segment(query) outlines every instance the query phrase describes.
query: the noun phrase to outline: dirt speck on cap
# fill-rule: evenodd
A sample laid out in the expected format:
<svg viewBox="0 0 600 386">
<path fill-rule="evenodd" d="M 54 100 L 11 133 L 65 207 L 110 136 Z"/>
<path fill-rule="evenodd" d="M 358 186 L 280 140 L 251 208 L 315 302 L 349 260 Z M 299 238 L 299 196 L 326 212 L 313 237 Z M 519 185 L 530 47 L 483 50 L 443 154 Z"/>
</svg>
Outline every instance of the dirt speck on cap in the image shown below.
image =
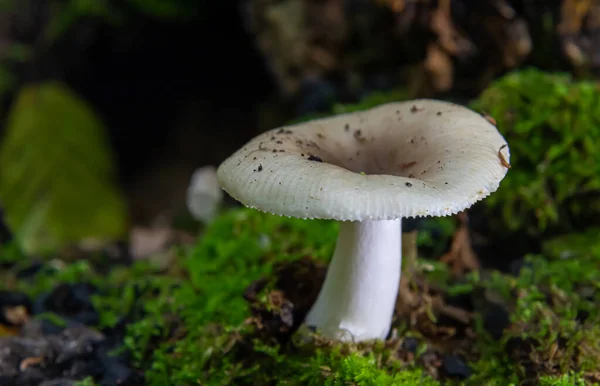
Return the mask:
<svg viewBox="0 0 600 386">
<path fill-rule="evenodd" d="M 498 151 L 498 156 L 500 160 L 501 165 L 507 168 L 508 169 L 512 168 L 511 167 L 510 163 L 507 161 L 501 151 L 509 145 L 505 144 L 501 146 Z"/>
<path fill-rule="evenodd" d="M 358 142 L 362 143 L 366 142 L 366 137 L 364 137 L 361 130 L 359 129 L 354 132 L 354 137 Z"/>
<path fill-rule="evenodd" d="M 482 116 L 490 123 L 495 126 L 497 126 L 497 122 L 496 122 L 495 118 L 494 118 L 490 115 L 486 113 L 482 114 Z"/>
</svg>

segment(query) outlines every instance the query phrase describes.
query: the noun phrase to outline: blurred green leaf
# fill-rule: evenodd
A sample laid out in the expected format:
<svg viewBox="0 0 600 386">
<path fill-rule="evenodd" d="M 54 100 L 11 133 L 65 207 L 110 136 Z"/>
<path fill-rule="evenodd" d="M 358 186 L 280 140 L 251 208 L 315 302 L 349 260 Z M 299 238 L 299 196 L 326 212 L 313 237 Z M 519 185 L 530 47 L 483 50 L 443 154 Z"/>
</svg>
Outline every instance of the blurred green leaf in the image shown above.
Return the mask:
<svg viewBox="0 0 600 386">
<path fill-rule="evenodd" d="M 29 253 L 50 251 L 67 244 L 87 238 L 109 239 L 122 236 L 126 228 L 127 216 L 123 198 L 115 185 L 111 152 L 105 137 L 105 130 L 99 119 L 87 105 L 65 86 L 54 81 L 37 85 L 27 85 L 21 89 L 8 116 L 5 138 L 0 145 L 0 198 L 5 208 L 7 222 L 24 250 Z"/>
</svg>

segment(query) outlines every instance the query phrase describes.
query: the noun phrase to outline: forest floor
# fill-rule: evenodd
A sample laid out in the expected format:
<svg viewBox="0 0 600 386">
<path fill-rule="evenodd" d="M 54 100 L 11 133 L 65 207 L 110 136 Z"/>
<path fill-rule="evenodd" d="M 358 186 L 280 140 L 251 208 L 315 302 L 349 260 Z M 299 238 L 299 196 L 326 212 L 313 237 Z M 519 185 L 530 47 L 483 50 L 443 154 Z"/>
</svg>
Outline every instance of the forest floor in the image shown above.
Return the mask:
<svg viewBox="0 0 600 386">
<path fill-rule="evenodd" d="M 0 384 L 5 385 L 111 384 L 130 385 L 233 385 L 306 384 L 403 385 L 472 384 L 499 385 L 518 384 L 567 385 L 599 383 L 600 336 L 598 298 L 600 247 L 595 230 L 546 243 L 543 254 L 528 255 L 513 265 L 513 272 L 473 268 L 472 251 L 465 243 L 466 231 L 457 219 L 430 220 L 420 229 L 417 244 L 424 255 L 411 278 L 404 276 L 391 334 L 385 342 L 342 345 L 317 336 L 299 338 L 295 333 L 319 291 L 335 241 L 337 224 L 331 222 L 282 218 L 246 209 L 229 209 L 204 231 L 196 244 L 167 248 L 161 258 L 169 261 L 160 268 L 147 261 L 129 261 L 116 247 L 94 256 L 75 256 L 33 263 L 10 246 L 3 246 L 1 256 L 3 269 L 0 296 Z"/>
</svg>

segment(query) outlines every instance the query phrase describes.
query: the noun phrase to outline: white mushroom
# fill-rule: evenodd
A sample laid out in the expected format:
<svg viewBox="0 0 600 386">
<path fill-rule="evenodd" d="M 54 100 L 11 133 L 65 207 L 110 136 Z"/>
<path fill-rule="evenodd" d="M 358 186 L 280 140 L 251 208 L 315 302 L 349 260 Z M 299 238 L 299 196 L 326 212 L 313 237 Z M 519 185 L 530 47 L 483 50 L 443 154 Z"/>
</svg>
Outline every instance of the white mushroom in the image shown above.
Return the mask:
<svg viewBox="0 0 600 386">
<path fill-rule="evenodd" d="M 223 193 L 216 176 L 216 168 L 213 166 L 204 166 L 196 170 L 193 174 L 190 180 L 190 184 L 187 191 L 187 206 L 190 213 L 195 219 L 204 223 L 208 223 L 215 217 L 223 198 Z"/>
<path fill-rule="evenodd" d="M 464 107 L 446 102 L 425 99 L 406 102 L 385 104 L 366 111 L 341 115 L 271 130 L 256 137 L 221 164 L 217 172 L 220 184 L 232 197 L 249 207 L 274 214 L 305 218 L 335 219 L 341 222 L 335 250 L 322 289 L 305 322 L 330 338 L 346 341 L 385 339 L 390 329 L 401 273 L 401 217 L 452 215 L 463 210 L 495 191 L 506 173 L 509 151 L 504 139 L 493 125 L 480 115 Z"/>
</svg>

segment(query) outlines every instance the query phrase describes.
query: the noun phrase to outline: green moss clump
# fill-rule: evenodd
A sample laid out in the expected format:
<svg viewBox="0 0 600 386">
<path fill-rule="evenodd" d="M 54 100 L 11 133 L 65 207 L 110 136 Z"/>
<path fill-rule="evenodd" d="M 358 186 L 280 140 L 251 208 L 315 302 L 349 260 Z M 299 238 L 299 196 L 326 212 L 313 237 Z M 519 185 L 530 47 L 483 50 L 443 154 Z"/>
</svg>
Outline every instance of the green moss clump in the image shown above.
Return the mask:
<svg viewBox="0 0 600 386">
<path fill-rule="evenodd" d="M 567 379 L 565 374 L 571 374 L 568 379 L 579 379 L 573 385 L 598 375 L 597 370 L 600 366 L 600 314 L 597 306 L 600 301 L 600 292 L 597 285 L 600 279 L 600 273 L 597 269 L 600 263 L 600 241 L 596 238 L 587 244 L 587 251 L 573 258 L 550 259 L 541 255 L 531 255 L 526 257 L 524 266 L 518 277 L 495 273 L 484 278 L 471 274 L 470 279 L 474 285 L 473 292 L 484 290 L 502 300 L 511 309 L 511 324 L 500 340 L 492 340 L 484 334 L 481 343 L 487 347 L 480 347 L 481 357 L 476 366 L 478 374 L 472 380 L 478 380 L 481 375 L 490 372 L 513 382 L 519 379 L 550 382 L 551 379 Z M 584 239 L 586 234 L 571 236 L 578 240 Z"/>
<path fill-rule="evenodd" d="M 254 281 L 269 274 L 274 264 L 279 261 L 297 259 L 303 256 L 311 256 L 323 260 L 327 259 L 332 253 L 337 230 L 337 223 L 317 220 L 308 221 L 265 215 L 253 210 L 243 209 L 228 212 L 212 224 L 206 232 L 198 245 L 186 259 L 184 264 L 190 277 L 188 283 L 171 292 L 173 302 L 163 304 L 152 314 L 132 327 L 128 346 L 136 353 L 146 353 L 152 351 L 154 358 L 161 357 L 163 361 L 139 362 L 140 367 L 152 366 L 148 378 L 157 384 L 169 384 L 170 380 L 186 384 L 199 376 L 195 370 L 205 362 L 205 352 L 214 352 L 213 343 L 228 339 L 218 336 L 224 334 L 220 328 L 213 341 L 210 337 L 214 324 L 222 325 L 228 332 L 236 329 L 249 316 L 247 304 L 242 295 L 247 287 Z M 162 325 L 163 315 L 169 313 L 176 314 L 181 318 L 186 329 L 186 339 L 175 343 L 176 356 L 167 355 L 174 348 L 169 345 L 157 348 L 144 343 L 151 341 L 148 334 L 157 339 L 164 333 L 158 326 Z M 200 348 L 198 342 L 205 342 L 205 346 Z M 138 355 L 138 358 L 149 358 L 145 355 Z"/>
<path fill-rule="evenodd" d="M 219 217 L 190 251 L 181 250 L 177 264 L 167 272 L 160 272 L 144 262 L 115 269 L 107 276 L 100 275 L 86 262 L 77 262 L 42 270 L 32 278 L 16 284 L 33 296 L 52 289 L 59 282 L 89 281 L 99 287 L 93 303 L 101 315 L 98 327 L 111 327 L 124 315 L 135 322 L 128 327 L 125 345 L 133 356 L 135 368 L 144 369 L 148 385 L 244 385 L 267 384 L 292 385 L 439 385 L 441 380 L 424 365 L 427 357 L 445 350 L 440 347 L 448 344 L 409 325 L 400 313 L 394 325 L 401 338 L 373 344 L 343 345 L 317 339 L 310 344 L 284 344 L 262 333 L 260 322 L 267 325 L 271 320 L 258 317 L 243 296 L 250 284 L 263 277 L 272 279 L 279 266 L 293 263 L 309 256 L 325 263 L 333 251 L 337 230 L 335 222 L 293 219 L 274 216 L 249 209 L 233 209 Z M 575 240 L 589 240 L 588 248 L 580 248 L 575 258 L 549 258 L 539 255 L 529 256 L 518 277 L 493 272 L 473 273 L 457 281 L 443 264 L 425 262 L 419 266 L 425 271 L 427 282 L 441 289 L 445 297 L 470 297 L 477 317 L 470 327 L 476 333 L 476 340 L 464 335 L 448 347 L 464 347 L 458 351 L 473 368 L 473 375 L 465 380 L 443 379 L 447 385 L 516 385 L 526 380 L 551 385 L 590 383 L 600 363 L 600 317 L 596 305 L 600 300 L 598 266 L 600 262 L 599 242 L 583 234 L 570 236 Z M 490 336 L 483 320 L 490 298 L 510 310 L 511 325 L 498 340 Z M 398 356 L 404 336 L 417 337 L 422 346 L 411 357 Z M 270 292 L 278 287 L 272 281 L 256 293 L 257 303 L 268 305 Z M 432 311 L 430 325 L 444 327 L 439 314 Z M 563 237 L 551 242 L 554 251 L 565 250 Z M 276 308 L 264 307 L 275 316 Z"/>
<path fill-rule="evenodd" d="M 189 280 L 150 301 L 145 317 L 130 327 L 126 345 L 135 353 L 137 367 L 146 369 L 147 381 L 152 385 L 189 385 L 199 383 L 214 385 L 239 384 L 333 385 L 351 383 L 362 385 L 438 384 L 422 366 L 421 354 L 439 344 L 417 331 L 407 330 L 403 320 L 398 320 L 395 326 L 402 334 L 421 336 L 426 345 L 409 361 L 398 359 L 393 341 L 374 346 L 329 344 L 297 350 L 257 335 L 257 322 L 242 295 L 254 280 L 272 275 L 276 263 L 295 261 L 308 255 L 325 262 L 331 254 L 337 228 L 334 223 L 323 221 L 307 221 L 278 217 L 247 209 L 231 210 L 216 221 L 184 261 Z M 600 255 L 594 252 L 580 255 L 577 260 L 561 259 L 549 260 L 542 256 L 529 256 L 519 276 L 515 277 L 495 272 L 473 273 L 459 282 L 452 279 L 444 265 L 426 263 L 428 280 L 435 285 L 444 287 L 448 296 L 466 295 L 472 297 L 478 317 L 472 327 L 478 337 L 465 354 L 475 373 L 465 381 L 445 380 L 450 384 L 475 385 L 495 385 L 518 384 L 524 380 L 556 380 L 573 370 L 582 374 L 571 376 L 579 382 L 592 374 L 599 365 L 600 319 L 594 305 L 600 301 L 600 294 L 595 283 L 600 282 L 597 271 Z M 493 339 L 487 331 L 482 320 L 486 307 L 478 304 L 480 294 L 486 294 L 510 310 L 511 324 L 500 339 Z M 267 293 L 273 288 L 268 286 L 257 295 L 260 302 L 267 302 Z"/>
<path fill-rule="evenodd" d="M 586 381 L 581 373 L 570 372 L 560 376 L 545 376 L 541 377 L 540 382 L 540 386 L 586 386 Z"/>
<path fill-rule="evenodd" d="M 486 206 L 501 213 L 501 221 L 495 229 L 521 230 L 537 236 L 547 230 L 566 231 L 582 229 L 592 222 L 598 224 L 600 217 L 600 154 L 597 150 L 597 145 L 600 141 L 600 90 L 594 81 L 575 81 L 567 74 L 548 74 L 532 68 L 512 73 L 494 82 L 470 107 L 489 114 L 497 121 L 498 128 L 510 145 L 512 168 L 503 181 L 500 189 L 485 201 Z"/>
</svg>

